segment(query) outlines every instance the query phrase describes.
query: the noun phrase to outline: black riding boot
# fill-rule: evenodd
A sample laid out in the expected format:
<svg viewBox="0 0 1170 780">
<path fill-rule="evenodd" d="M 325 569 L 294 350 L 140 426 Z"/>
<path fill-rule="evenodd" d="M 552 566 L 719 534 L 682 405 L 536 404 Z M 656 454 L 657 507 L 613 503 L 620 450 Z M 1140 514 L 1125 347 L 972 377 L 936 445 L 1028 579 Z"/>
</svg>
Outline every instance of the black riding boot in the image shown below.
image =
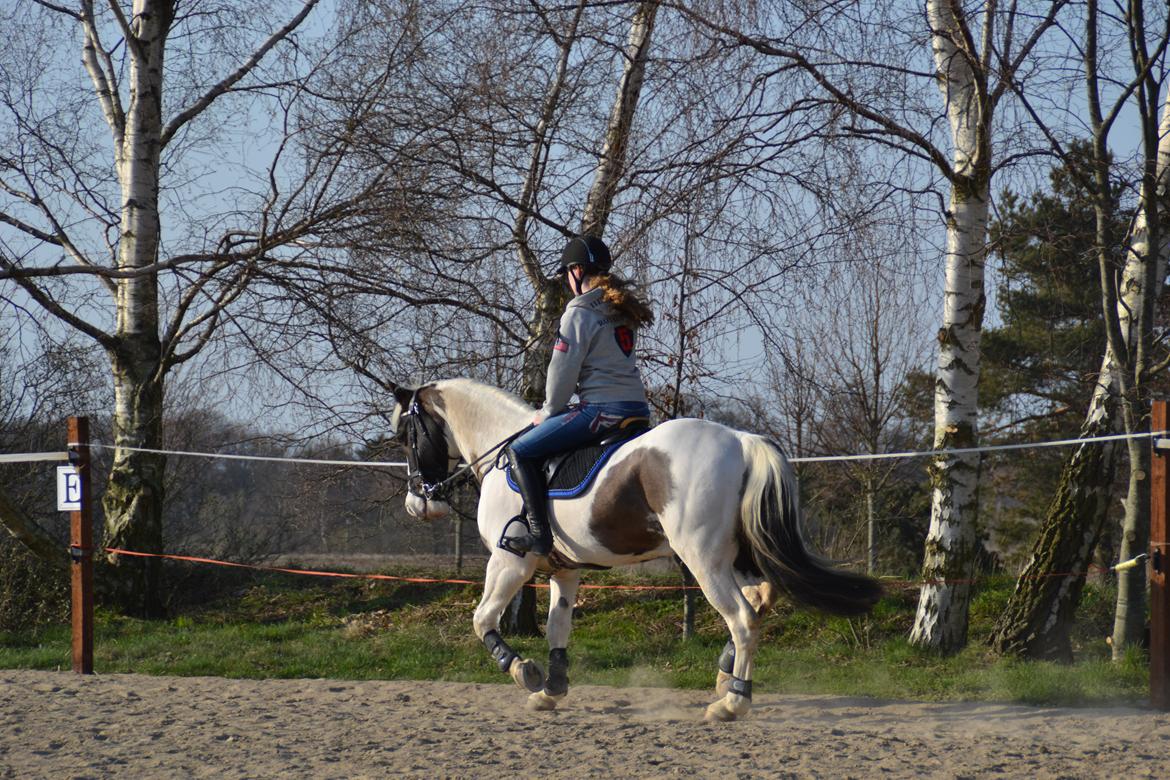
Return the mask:
<svg viewBox="0 0 1170 780">
<path fill-rule="evenodd" d="M 511 467 L 513 480 L 519 488 L 524 503 L 528 521 L 529 533 L 521 537 L 515 537 L 510 540 L 509 547 L 519 552 L 531 552 L 536 555 L 547 555 L 552 549 L 553 540 L 548 517 L 548 500 L 546 478 L 540 463 L 518 457 L 509 446 L 507 453 Z"/>
</svg>

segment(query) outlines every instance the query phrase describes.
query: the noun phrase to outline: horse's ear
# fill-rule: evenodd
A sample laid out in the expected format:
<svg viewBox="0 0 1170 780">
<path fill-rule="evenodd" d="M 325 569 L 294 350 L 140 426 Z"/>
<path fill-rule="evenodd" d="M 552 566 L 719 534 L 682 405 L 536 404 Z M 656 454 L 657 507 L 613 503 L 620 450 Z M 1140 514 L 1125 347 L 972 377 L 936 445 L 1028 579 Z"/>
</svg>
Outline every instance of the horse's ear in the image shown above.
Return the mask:
<svg viewBox="0 0 1170 780">
<path fill-rule="evenodd" d="M 393 393 L 398 404 L 404 408 L 409 404 L 414 395 L 415 390 L 405 386 L 395 385 L 393 389 Z"/>
</svg>

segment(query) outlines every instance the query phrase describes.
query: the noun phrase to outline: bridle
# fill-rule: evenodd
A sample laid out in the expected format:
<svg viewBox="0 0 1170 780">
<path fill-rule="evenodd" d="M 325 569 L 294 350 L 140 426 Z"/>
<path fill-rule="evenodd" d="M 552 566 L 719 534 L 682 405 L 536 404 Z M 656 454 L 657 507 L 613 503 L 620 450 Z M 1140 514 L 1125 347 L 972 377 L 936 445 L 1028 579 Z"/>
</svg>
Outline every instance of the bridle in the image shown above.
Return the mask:
<svg viewBox="0 0 1170 780">
<path fill-rule="evenodd" d="M 533 426 L 527 426 L 512 434 L 454 473 L 450 473 L 450 462 L 448 442 L 442 426 L 424 410 L 418 400 L 419 388 L 413 391 L 410 400 L 400 418 L 400 423 L 405 425 L 408 471 L 406 485 L 408 493 L 426 502 L 444 500 L 455 482 L 489 457 L 509 444 Z"/>
<path fill-rule="evenodd" d="M 416 388 L 401 418 L 405 426 L 408 464 L 407 481 L 408 492 L 425 501 L 443 500 L 451 481 L 448 477 L 450 468 L 449 450 L 446 436 L 440 424 L 422 409 L 418 399 L 418 392 Z"/>
</svg>

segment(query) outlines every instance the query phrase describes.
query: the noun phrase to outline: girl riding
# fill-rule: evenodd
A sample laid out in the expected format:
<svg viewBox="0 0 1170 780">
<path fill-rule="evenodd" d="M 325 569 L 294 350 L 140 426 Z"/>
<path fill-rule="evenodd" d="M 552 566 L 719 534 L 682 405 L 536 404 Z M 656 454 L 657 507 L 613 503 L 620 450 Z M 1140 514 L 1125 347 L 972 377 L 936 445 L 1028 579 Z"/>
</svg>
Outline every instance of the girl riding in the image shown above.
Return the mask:
<svg viewBox="0 0 1170 780">
<path fill-rule="evenodd" d="M 608 246 L 595 235 L 573 237 L 563 252 L 559 269 L 573 295 L 561 318 L 547 374 L 545 403 L 533 420 L 533 427 L 515 440 L 507 450 L 513 476 L 525 504 L 529 533 L 509 540 L 509 549 L 544 556 L 551 551 L 553 540 L 549 524 L 547 488 L 542 462 L 548 457 L 583 445 L 626 418 L 650 416 L 645 389 L 638 370 L 635 349 L 638 328 L 653 323 L 653 311 L 630 289 L 627 282 L 610 273 L 612 261 Z M 575 392 L 579 403 L 568 404 Z"/>
</svg>

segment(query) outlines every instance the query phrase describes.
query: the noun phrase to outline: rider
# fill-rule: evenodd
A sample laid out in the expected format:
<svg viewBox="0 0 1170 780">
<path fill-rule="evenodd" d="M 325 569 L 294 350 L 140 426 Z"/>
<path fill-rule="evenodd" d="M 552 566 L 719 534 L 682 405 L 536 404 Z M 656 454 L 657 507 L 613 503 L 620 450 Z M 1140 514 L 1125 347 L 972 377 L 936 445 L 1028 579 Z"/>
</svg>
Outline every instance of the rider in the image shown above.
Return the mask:
<svg viewBox="0 0 1170 780">
<path fill-rule="evenodd" d="M 548 369 L 544 405 L 532 420 L 534 427 L 513 441 L 507 451 L 514 479 L 523 498 L 529 520 L 529 534 L 512 539 L 509 546 L 519 552 L 530 551 L 537 555 L 548 555 L 553 543 L 549 522 L 546 478 L 542 466 L 546 457 L 573 449 L 628 417 L 649 417 L 645 388 L 638 371 L 635 350 L 637 328 L 653 323 L 653 312 L 621 278 L 610 273 L 611 255 L 604 241 L 593 235 L 575 236 L 563 250 L 559 269 L 573 295 L 561 318 Z M 575 392 L 580 403 L 567 403 Z"/>
</svg>

